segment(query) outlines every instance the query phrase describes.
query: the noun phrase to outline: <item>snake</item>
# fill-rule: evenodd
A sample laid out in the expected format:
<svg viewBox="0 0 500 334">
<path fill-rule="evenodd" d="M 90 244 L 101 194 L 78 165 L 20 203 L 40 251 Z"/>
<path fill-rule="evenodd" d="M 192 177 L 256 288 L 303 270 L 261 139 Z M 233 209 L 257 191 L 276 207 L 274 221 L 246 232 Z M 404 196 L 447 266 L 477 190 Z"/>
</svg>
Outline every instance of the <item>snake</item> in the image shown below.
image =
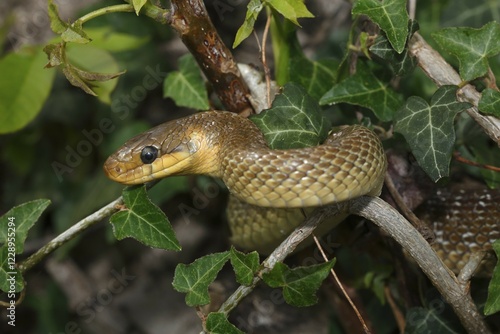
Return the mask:
<svg viewBox="0 0 500 334">
<path fill-rule="evenodd" d="M 276 150 L 269 148 L 262 133 L 251 120 L 231 112 L 217 111 L 205 111 L 164 123 L 132 138 L 107 159 L 104 165 L 104 172 L 111 180 L 127 185 L 136 185 L 175 175 L 206 175 L 223 180 L 230 193 L 227 214 L 231 235 L 231 242 L 237 247 L 248 250 L 254 250 L 267 255 L 288 236 L 303 220 L 305 215 L 317 207 L 350 200 L 364 195 L 379 196 L 384 182 L 387 160 L 382 143 L 376 134 L 364 126 L 356 125 L 343 126 L 329 134 L 328 138 L 321 145 L 296 149 Z M 346 217 L 341 215 L 319 226 L 318 236 L 324 234 Z M 445 250 L 439 253 L 443 259 L 448 257 Z M 441 223 L 434 227 L 444 229 Z"/>
</svg>

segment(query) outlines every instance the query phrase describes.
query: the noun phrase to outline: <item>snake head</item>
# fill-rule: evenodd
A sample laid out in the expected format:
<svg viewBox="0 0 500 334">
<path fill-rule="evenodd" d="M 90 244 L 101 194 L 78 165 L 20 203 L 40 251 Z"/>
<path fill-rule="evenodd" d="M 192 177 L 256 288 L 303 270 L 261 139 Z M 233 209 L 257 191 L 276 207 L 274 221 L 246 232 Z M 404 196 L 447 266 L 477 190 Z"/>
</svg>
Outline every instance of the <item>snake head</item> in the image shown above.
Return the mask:
<svg viewBox="0 0 500 334">
<path fill-rule="evenodd" d="M 189 124 L 185 124 L 181 121 L 172 121 L 160 125 L 131 139 L 107 159 L 104 165 L 105 174 L 112 180 L 127 185 L 141 184 L 165 177 L 175 175 L 199 174 L 204 172 L 195 170 L 200 153 L 205 141 L 201 133 L 194 131 L 189 131 Z"/>
</svg>

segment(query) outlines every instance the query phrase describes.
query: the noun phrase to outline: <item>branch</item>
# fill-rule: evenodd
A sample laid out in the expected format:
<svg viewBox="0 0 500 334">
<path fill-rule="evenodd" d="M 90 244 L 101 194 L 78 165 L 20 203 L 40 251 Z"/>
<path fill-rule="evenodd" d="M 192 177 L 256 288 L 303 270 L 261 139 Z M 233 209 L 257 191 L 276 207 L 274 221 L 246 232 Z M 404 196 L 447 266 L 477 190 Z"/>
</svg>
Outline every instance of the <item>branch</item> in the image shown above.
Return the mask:
<svg viewBox="0 0 500 334">
<path fill-rule="evenodd" d="M 55 250 L 74 238 L 87 229 L 100 221 L 104 218 L 118 211 L 117 207 L 123 204 L 123 200 L 121 196 L 120 197 L 78 222 L 49 242 L 25 260 L 18 264 L 19 270 L 24 273 L 38 263 Z"/>
<path fill-rule="evenodd" d="M 352 214 L 358 215 L 372 221 L 383 231 L 394 239 L 415 261 L 446 300 L 452 307 L 466 330 L 472 333 L 490 333 L 470 296 L 461 287 L 453 273 L 449 270 L 422 236 L 412 225 L 391 206 L 379 198 L 364 196 L 354 200 L 330 206 L 319 208 L 280 245 L 263 263 L 264 268 L 254 279 L 250 286 L 240 286 L 226 301 L 218 311 L 227 315 L 242 299 L 250 293 L 260 280 L 260 275 L 271 270 L 277 262 L 281 261 L 294 250 L 299 243 L 309 236 L 317 225 L 329 217 L 347 211 Z"/>
<path fill-rule="evenodd" d="M 406 252 L 411 256 L 445 299 L 452 307 L 466 330 L 470 333 L 490 333 L 482 317 L 478 311 L 470 295 L 463 290 L 454 274 L 448 269 L 430 246 L 415 228 L 393 208 L 384 201 L 379 198 L 371 198 L 365 196 L 352 201 L 349 213 L 358 215 L 370 220 L 401 245 Z"/>
<path fill-rule="evenodd" d="M 278 262 L 282 262 L 286 257 L 294 251 L 297 246 L 309 236 L 320 223 L 332 216 L 335 216 L 348 211 L 349 202 L 344 202 L 333 205 L 318 208 L 299 226 L 274 250 L 262 264 L 263 269 L 258 272 L 249 286 L 240 286 L 223 304 L 218 311 L 223 313 L 227 316 L 231 310 L 237 306 L 240 301 L 250 293 L 261 280 L 262 274 L 269 272 Z"/>
<path fill-rule="evenodd" d="M 454 85 L 461 86 L 463 83 L 459 75 L 443 58 L 439 53 L 435 50 L 416 32 L 411 39 L 409 45 L 409 50 L 412 55 L 418 59 L 418 64 L 430 79 L 434 81 L 438 86 L 447 85 Z M 500 147 L 500 120 L 492 116 L 483 115 L 479 113 L 478 105 L 481 95 L 472 85 L 467 84 L 460 88 L 457 94 L 460 101 L 471 103 L 473 106 L 467 110 L 468 114 L 480 125 L 492 140 L 494 140 Z"/>
<path fill-rule="evenodd" d="M 204 4 L 202 0 L 171 0 L 171 12 L 168 18 L 168 24 L 172 26 L 179 34 L 183 42 L 195 58 L 208 80 L 212 85 L 217 95 L 228 111 L 251 114 L 253 110 L 248 98 L 251 95 L 249 89 L 242 77 L 230 51 L 221 39 L 211 21 L 208 15 Z"/>
</svg>

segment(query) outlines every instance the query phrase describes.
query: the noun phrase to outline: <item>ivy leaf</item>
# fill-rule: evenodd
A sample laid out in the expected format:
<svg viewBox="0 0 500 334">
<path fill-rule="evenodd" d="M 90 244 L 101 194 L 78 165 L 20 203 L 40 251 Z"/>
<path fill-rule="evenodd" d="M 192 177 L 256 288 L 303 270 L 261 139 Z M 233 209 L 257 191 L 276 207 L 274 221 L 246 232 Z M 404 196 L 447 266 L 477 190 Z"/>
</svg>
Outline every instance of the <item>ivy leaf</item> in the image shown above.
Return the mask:
<svg viewBox="0 0 500 334">
<path fill-rule="evenodd" d="M 258 115 L 252 116 L 251 119 L 259 128 L 263 133 L 269 146 L 274 149 L 280 149 L 299 148 L 318 145 L 326 139 L 330 126 L 329 122 L 323 114 L 316 101 L 308 95 L 304 89 L 298 85 L 293 83 L 287 83 L 283 89 L 283 93 L 277 96 L 273 102 L 271 108 Z"/>
<path fill-rule="evenodd" d="M 500 260 L 497 260 L 497 263 L 493 272 L 493 275 L 488 288 L 488 295 L 484 310 L 484 315 L 490 315 L 500 311 Z M 492 245 L 492 247 L 496 254 L 497 259 L 500 259 L 500 240 L 496 240 Z"/>
<path fill-rule="evenodd" d="M 287 1 L 279 0 L 267 0 L 266 3 L 286 18 L 298 26 L 300 26 L 297 20 L 299 18 L 311 18 L 315 16 L 309 11 L 305 5 L 303 0 L 285 0 Z"/>
<path fill-rule="evenodd" d="M 208 289 L 209 285 L 214 281 L 217 275 L 229 258 L 230 254 L 227 250 L 226 252 L 216 253 L 207 255 L 200 258 L 188 265 L 180 264 L 175 269 L 173 284 L 174 289 L 180 292 L 187 293 L 185 298 L 187 306 L 196 306 L 209 304 L 210 300 Z"/>
<path fill-rule="evenodd" d="M 226 317 L 223 313 L 213 312 L 208 315 L 206 322 L 206 328 L 209 334 L 245 334 L 228 321 Z"/>
<path fill-rule="evenodd" d="M 235 48 L 244 40 L 250 35 L 254 28 L 254 26 L 259 14 L 264 7 L 261 0 L 250 0 L 247 6 L 247 10 L 246 15 L 244 22 L 237 32 L 235 38 L 235 40 L 232 47 Z"/>
<path fill-rule="evenodd" d="M 406 8 L 406 0 L 357 0 L 354 5 L 352 10 L 352 14 L 363 15 L 367 16 L 383 30 L 392 46 L 398 53 L 402 53 L 405 47 L 408 34 L 408 23 L 409 17 Z"/>
<path fill-rule="evenodd" d="M 169 73 L 165 79 L 163 88 L 164 92 L 163 96 L 172 98 L 178 106 L 182 106 L 196 109 L 205 110 L 210 107 L 208 97 L 200 71 L 193 56 L 191 54 L 187 54 L 179 59 L 179 71 Z"/>
<path fill-rule="evenodd" d="M 15 242 L 15 248 L 16 254 L 21 254 L 24 250 L 24 243 L 28 233 L 31 228 L 39 218 L 40 216 L 50 203 L 50 200 L 46 199 L 40 199 L 24 203 L 11 209 L 0 218 L 0 244 L 6 244 L 9 238 L 13 238 Z M 15 236 L 10 235 L 11 232 L 15 233 Z"/>
<path fill-rule="evenodd" d="M 463 80 L 470 81 L 486 74 L 488 70 L 488 58 L 497 55 L 500 51 L 500 23 L 496 22 L 491 22 L 478 29 L 466 27 L 454 28 L 446 28 L 432 34 L 433 38 L 439 43 L 441 47 L 457 57 L 459 64 L 459 71 Z"/>
<path fill-rule="evenodd" d="M 372 54 L 383 60 L 385 64 L 389 67 L 393 74 L 399 76 L 404 76 L 412 72 L 418 63 L 415 58 L 411 56 L 406 46 L 402 53 L 397 53 L 391 46 L 386 36 L 384 35 L 379 35 L 369 49 Z M 418 24 L 416 21 L 410 20 L 409 25 L 410 37 L 418 30 Z"/>
<path fill-rule="evenodd" d="M 336 68 L 340 65 L 338 61 L 331 59 L 325 59 L 317 61 L 312 61 L 304 57 L 293 57 L 290 61 L 290 80 L 297 83 L 306 88 L 308 94 L 315 99 L 318 100 L 327 92 L 329 87 L 336 81 Z"/>
<path fill-rule="evenodd" d="M 320 99 L 320 105 L 325 105 L 343 102 L 364 107 L 372 110 L 381 121 L 388 121 L 392 120 L 394 114 L 400 106 L 402 102 L 401 97 L 390 88 L 388 83 L 382 81 L 369 70 L 367 66 L 360 63 L 355 74 L 346 78 L 346 79 L 335 85 Z"/>
<path fill-rule="evenodd" d="M 478 106 L 480 111 L 486 114 L 492 115 L 500 119 L 500 92 L 493 89 L 487 88 L 482 92 L 482 96 L 479 102 Z"/>
<path fill-rule="evenodd" d="M 498 23 L 498 14 L 500 10 L 500 2 L 496 1 L 459 0 L 455 0 L 451 2 L 441 3 L 439 5 L 445 5 L 440 11 L 440 15 L 439 24 L 443 27 L 456 27 L 460 26 L 479 27 L 490 21 L 496 20 Z"/>
<path fill-rule="evenodd" d="M 7 293 L 18 292 L 22 291 L 24 288 L 24 280 L 22 274 L 13 261 L 16 259 L 12 257 L 12 253 L 9 249 L 8 244 L 4 244 L 0 249 L 0 290 L 1 290 Z"/>
<path fill-rule="evenodd" d="M 139 13 L 143 6 L 146 4 L 147 0 L 133 0 L 132 3 L 133 6 L 137 16 L 139 16 Z"/>
<path fill-rule="evenodd" d="M 257 271 L 259 267 L 259 256 L 257 252 L 253 252 L 246 254 L 237 250 L 233 247 L 231 247 L 230 254 L 230 260 L 236 275 L 237 282 L 241 284 L 246 286 L 250 285 L 253 279 L 254 275 Z"/>
<path fill-rule="evenodd" d="M 436 91 L 431 100 L 430 106 L 423 98 L 414 96 L 409 98 L 406 103 L 397 113 L 395 119 L 395 131 L 403 134 L 419 164 L 434 181 L 448 175 L 452 151 L 455 140 L 455 134 L 453 123 L 455 117 L 457 113 L 470 106 L 468 103 L 458 102 L 456 98 L 457 86 L 442 86 Z"/>
<path fill-rule="evenodd" d="M 275 267 L 268 273 L 264 273 L 262 277 L 265 283 L 274 288 L 282 287 L 285 300 L 289 305 L 300 307 L 310 306 L 317 302 L 317 298 L 315 294 L 335 263 L 335 259 L 321 264 L 305 267 L 299 267 L 292 269 L 282 263 L 277 263 Z"/>
<path fill-rule="evenodd" d="M 0 60 L 0 133 L 9 133 L 20 129 L 33 120 L 36 115 L 40 112 L 51 90 L 55 75 L 55 71 L 44 69 L 46 62 L 46 57 L 41 48 L 26 48 L 15 53 L 11 53 Z"/>
<path fill-rule="evenodd" d="M 169 221 L 163 212 L 155 205 L 150 200 L 147 196 L 145 186 L 138 187 L 129 187 L 125 188 L 122 194 L 124 202 L 127 208 L 112 215 L 110 221 L 113 227 L 113 232 L 118 241 L 127 237 L 131 237 L 148 246 L 169 250 L 179 251 L 181 248 Z"/>
</svg>

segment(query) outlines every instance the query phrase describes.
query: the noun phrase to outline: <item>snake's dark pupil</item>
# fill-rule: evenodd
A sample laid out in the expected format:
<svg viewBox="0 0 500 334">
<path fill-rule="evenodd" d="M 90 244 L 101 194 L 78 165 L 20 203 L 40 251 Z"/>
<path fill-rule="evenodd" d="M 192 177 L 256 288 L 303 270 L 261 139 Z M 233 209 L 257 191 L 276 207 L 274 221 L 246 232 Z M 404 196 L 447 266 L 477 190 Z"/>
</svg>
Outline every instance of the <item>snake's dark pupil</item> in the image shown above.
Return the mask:
<svg viewBox="0 0 500 334">
<path fill-rule="evenodd" d="M 158 154 L 158 150 L 156 147 L 152 146 L 147 146 L 143 148 L 141 152 L 141 161 L 146 164 L 150 164 L 157 158 Z"/>
</svg>

